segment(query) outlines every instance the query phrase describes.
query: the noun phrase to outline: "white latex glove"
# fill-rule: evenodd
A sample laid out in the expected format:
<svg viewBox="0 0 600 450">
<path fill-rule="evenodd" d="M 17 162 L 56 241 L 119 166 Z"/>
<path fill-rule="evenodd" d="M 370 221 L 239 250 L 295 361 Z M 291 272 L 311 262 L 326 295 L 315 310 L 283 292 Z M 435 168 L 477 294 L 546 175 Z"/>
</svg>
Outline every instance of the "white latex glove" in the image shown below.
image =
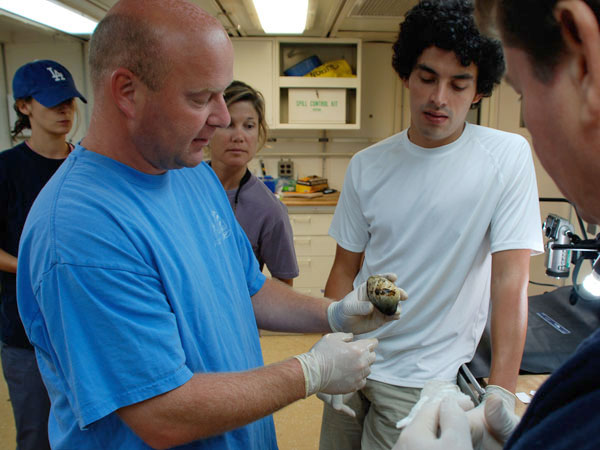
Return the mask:
<svg viewBox="0 0 600 450">
<path fill-rule="evenodd" d="M 341 394 L 328 394 L 321 392 L 317 393 L 317 397 L 325 403 L 331 406 L 335 410 L 346 414 L 351 417 L 356 418 L 356 412 L 350 407 L 345 402 L 355 393 Z"/>
<path fill-rule="evenodd" d="M 512 393 L 501 387 L 496 385 L 488 385 L 482 401 L 477 407 L 467 412 L 470 427 L 473 446 L 474 450 L 500 450 L 508 439 L 519 421 L 519 417 L 514 413 L 516 397 Z"/>
<path fill-rule="evenodd" d="M 413 421 L 404 429 L 392 450 L 472 450 L 471 439 L 468 422 L 465 413 L 454 398 L 446 397 L 440 402 L 428 402 L 418 411 Z"/>
<path fill-rule="evenodd" d="M 376 358 L 374 350 L 378 343 L 377 339 L 365 339 L 352 342 L 353 335 L 349 333 L 332 333 L 324 336 L 313 346 L 309 352 L 295 356 L 300 362 L 304 373 L 306 385 L 306 397 L 319 392 L 330 394 L 342 394 L 356 391 L 366 385 L 366 378 L 370 373 L 370 367 Z"/>
<path fill-rule="evenodd" d="M 448 381 L 438 380 L 434 379 L 426 382 L 421 392 L 420 397 L 407 416 L 396 423 L 396 428 L 400 429 L 408 426 L 414 419 L 422 408 L 429 404 L 439 404 L 444 398 L 450 398 L 458 404 L 465 411 L 472 409 L 474 406 L 469 396 L 461 392 L 458 386 L 454 383 Z"/>
<path fill-rule="evenodd" d="M 356 334 L 360 334 L 375 330 L 384 324 L 398 319 L 400 316 L 401 307 L 399 303 L 395 314 L 389 316 L 382 313 L 374 307 L 367 297 L 367 291 L 366 282 L 364 282 L 339 301 L 334 302 L 329 306 L 327 311 L 329 324 L 333 332 L 350 332 Z M 393 282 L 398 278 L 393 272 L 380 275 Z M 402 290 L 402 300 L 405 300 L 409 296 Z"/>
</svg>

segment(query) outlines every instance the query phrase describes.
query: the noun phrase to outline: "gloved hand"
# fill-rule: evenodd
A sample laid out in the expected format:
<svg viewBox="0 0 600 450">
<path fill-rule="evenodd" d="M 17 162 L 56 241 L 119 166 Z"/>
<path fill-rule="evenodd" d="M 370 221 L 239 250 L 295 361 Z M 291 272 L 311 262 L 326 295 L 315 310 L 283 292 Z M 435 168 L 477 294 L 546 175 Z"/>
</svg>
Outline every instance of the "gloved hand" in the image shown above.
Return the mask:
<svg viewBox="0 0 600 450">
<path fill-rule="evenodd" d="M 300 362 L 304 373 L 306 385 L 306 397 L 319 392 L 330 394 L 340 394 L 353 392 L 363 387 L 366 383 L 366 378 L 370 373 L 370 366 L 375 360 L 374 350 L 378 343 L 377 339 L 366 339 L 352 342 L 353 335 L 349 333 L 334 333 L 325 335 L 313 346 L 309 352 L 295 356 Z"/>
<path fill-rule="evenodd" d="M 325 403 L 331 406 L 335 410 L 346 414 L 351 417 L 356 418 L 356 412 L 350 407 L 345 402 L 355 393 L 341 394 L 328 394 L 321 392 L 317 393 L 317 397 Z"/>
<path fill-rule="evenodd" d="M 510 392 L 500 386 L 492 385 L 488 385 L 482 401 L 477 407 L 467 412 L 470 427 L 473 446 L 474 450 L 500 450 L 503 446 L 520 420 L 518 416 L 514 413 L 516 397 Z"/>
<path fill-rule="evenodd" d="M 350 332 L 356 334 L 360 334 L 375 330 L 382 325 L 391 321 L 396 320 L 400 317 L 401 307 L 399 303 L 395 314 L 390 316 L 384 314 L 377 310 L 367 297 L 367 283 L 364 282 L 339 301 L 334 302 L 329 306 L 327 311 L 329 324 L 333 332 Z M 380 275 L 393 282 L 398 278 L 393 272 Z M 402 290 L 402 300 L 405 300 L 409 296 Z"/>
<path fill-rule="evenodd" d="M 446 398 L 450 398 L 454 401 L 465 411 L 472 409 L 474 406 L 469 396 L 461 392 L 458 386 L 454 383 L 447 381 L 434 379 L 426 382 L 420 394 L 420 398 L 412 408 L 408 415 L 396 423 L 396 428 L 400 429 L 406 427 L 411 423 L 422 408 L 429 404 L 438 404 Z"/>
<path fill-rule="evenodd" d="M 405 427 L 392 450 L 472 450 L 471 438 L 469 431 L 469 424 L 464 411 L 453 397 L 446 397 L 440 402 L 429 402 L 420 409 L 410 424 Z"/>
</svg>

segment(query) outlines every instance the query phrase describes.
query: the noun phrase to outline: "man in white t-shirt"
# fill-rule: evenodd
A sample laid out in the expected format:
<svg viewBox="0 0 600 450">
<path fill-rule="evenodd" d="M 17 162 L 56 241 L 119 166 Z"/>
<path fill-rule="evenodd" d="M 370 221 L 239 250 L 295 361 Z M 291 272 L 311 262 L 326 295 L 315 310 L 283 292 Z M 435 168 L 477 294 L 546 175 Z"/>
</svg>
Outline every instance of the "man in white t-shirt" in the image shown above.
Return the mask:
<svg viewBox="0 0 600 450">
<path fill-rule="evenodd" d="M 391 271 L 398 275 L 397 284 L 409 293 L 400 320 L 361 337 L 379 338 L 378 354 L 365 388 L 345 396 L 321 396 L 325 402 L 320 449 L 391 449 L 400 434 L 394 424 L 409 413 L 425 383 L 432 378 L 455 382 L 460 365 L 471 360 L 491 310 L 492 356 L 488 393 L 497 392 L 509 408 L 514 408 L 514 394 L 526 333 L 529 256 L 543 251 L 538 195 L 530 147 L 523 137 L 466 123 L 467 112 L 490 94 L 503 75 L 504 61 L 500 44 L 479 34 L 472 17 L 472 3 L 466 0 L 455 0 L 444 2 L 421 2 L 407 14 L 394 47 L 393 66 L 410 92 L 411 127 L 356 154 L 350 163 L 329 234 L 338 242 L 335 260 L 324 292 L 328 298 L 341 298 L 373 274 Z"/>
</svg>

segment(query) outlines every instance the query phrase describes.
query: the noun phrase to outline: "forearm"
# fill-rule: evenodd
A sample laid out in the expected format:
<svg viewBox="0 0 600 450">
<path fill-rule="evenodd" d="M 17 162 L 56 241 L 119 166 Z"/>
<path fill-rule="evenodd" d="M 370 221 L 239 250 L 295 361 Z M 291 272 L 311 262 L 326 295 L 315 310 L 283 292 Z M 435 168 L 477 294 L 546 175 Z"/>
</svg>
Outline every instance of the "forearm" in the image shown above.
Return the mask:
<svg viewBox="0 0 600 450">
<path fill-rule="evenodd" d="M 288 286 L 293 287 L 293 278 L 289 279 L 287 279 L 281 278 L 275 277 L 272 278 L 278 280 L 281 282 L 288 285 Z"/>
<path fill-rule="evenodd" d="M 521 260 L 506 270 L 496 270 L 492 279 L 491 326 L 492 350 L 492 359 L 489 383 L 499 385 L 512 392 L 516 390 L 516 384 L 522 357 L 527 329 L 528 304 L 527 291 L 529 260 L 528 253 L 526 259 L 521 252 Z"/>
<path fill-rule="evenodd" d="M 327 308 L 331 302 L 327 299 L 308 296 L 300 293 L 277 281 L 267 279 L 262 289 L 252 297 L 253 306 L 258 328 L 274 331 L 314 333 L 327 333 L 331 331 L 327 318 Z"/>
<path fill-rule="evenodd" d="M 0 270 L 11 273 L 16 273 L 17 269 L 17 258 L 13 255 L 10 254 L 4 250 L 0 248 Z"/>
<path fill-rule="evenodd" d="M 492 359 L 489 383 L 501 386 L 514 393 L 516 388 L 516 384 L 523 353 L 527 326 L 527 298 L 519 302 L 514 302 L 511 308 L 508 301 L 496 307 L 496 312 L 492 311 Z"/>
<path fill-rule="evenodd" d="M 327 281 L 325 289 L 325 297 L 336 300 L 340 300 L 346 295 L 353 290 L 353 282 L 360 269 L 362 261 L 362 253 L 356 253 L 348 251 L 338 245 L 336 251 L 336 257 Z"/>
<path fill-rule="evenodd" d="M 326 284 L 324 296 L 338 301 L 353 290 L 353 282 L 355 277 L 348 274 L 343 271 L 337 271 L 333 268 Z"/>
<path fill-rule="evenodd" d="M 120 416 L 147 444 L 157 448 L 167 448 L 216 435 L 234 429 L 262 418 L 299 399 L 304 398 L 305 390 L 305 380 L 301 366 L 297 359 L 293 358 L 288 360 L 250 371 L 235 373 L 211 374 L 195 374 L 187 383 L 172 391 L 140 403 L 123 408 L 118 411 Z"/>
</svg>

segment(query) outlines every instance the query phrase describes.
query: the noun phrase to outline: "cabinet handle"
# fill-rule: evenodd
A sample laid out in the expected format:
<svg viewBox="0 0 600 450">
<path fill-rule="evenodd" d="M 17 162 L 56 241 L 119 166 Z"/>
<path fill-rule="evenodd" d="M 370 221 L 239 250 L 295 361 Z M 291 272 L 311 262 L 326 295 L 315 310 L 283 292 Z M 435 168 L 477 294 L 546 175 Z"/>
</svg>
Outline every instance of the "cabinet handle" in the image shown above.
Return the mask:
<svg viewBox="0 0 600 450">
<path fill-rule="evenodd" d="M 304 238 L 294 237 L 294 239 L 293 239 L 295 244 L 308 245 L 310 245 L 312 240 L 311 238 Z"/>
<path fill-rule="evenodd" d="M 310 266 L 311 264 L 311 258 L 298 258 L 298 264 L 301 265 L 306 266 Z"/>
<path fill-rule="evenodd" d="M 307 215 L 306 217 L 302 216 L 298 217 L 292 217 L 292 221 L 295 223 L 310 223 L 311 221 L 311 216 Z"/>
</svg>

